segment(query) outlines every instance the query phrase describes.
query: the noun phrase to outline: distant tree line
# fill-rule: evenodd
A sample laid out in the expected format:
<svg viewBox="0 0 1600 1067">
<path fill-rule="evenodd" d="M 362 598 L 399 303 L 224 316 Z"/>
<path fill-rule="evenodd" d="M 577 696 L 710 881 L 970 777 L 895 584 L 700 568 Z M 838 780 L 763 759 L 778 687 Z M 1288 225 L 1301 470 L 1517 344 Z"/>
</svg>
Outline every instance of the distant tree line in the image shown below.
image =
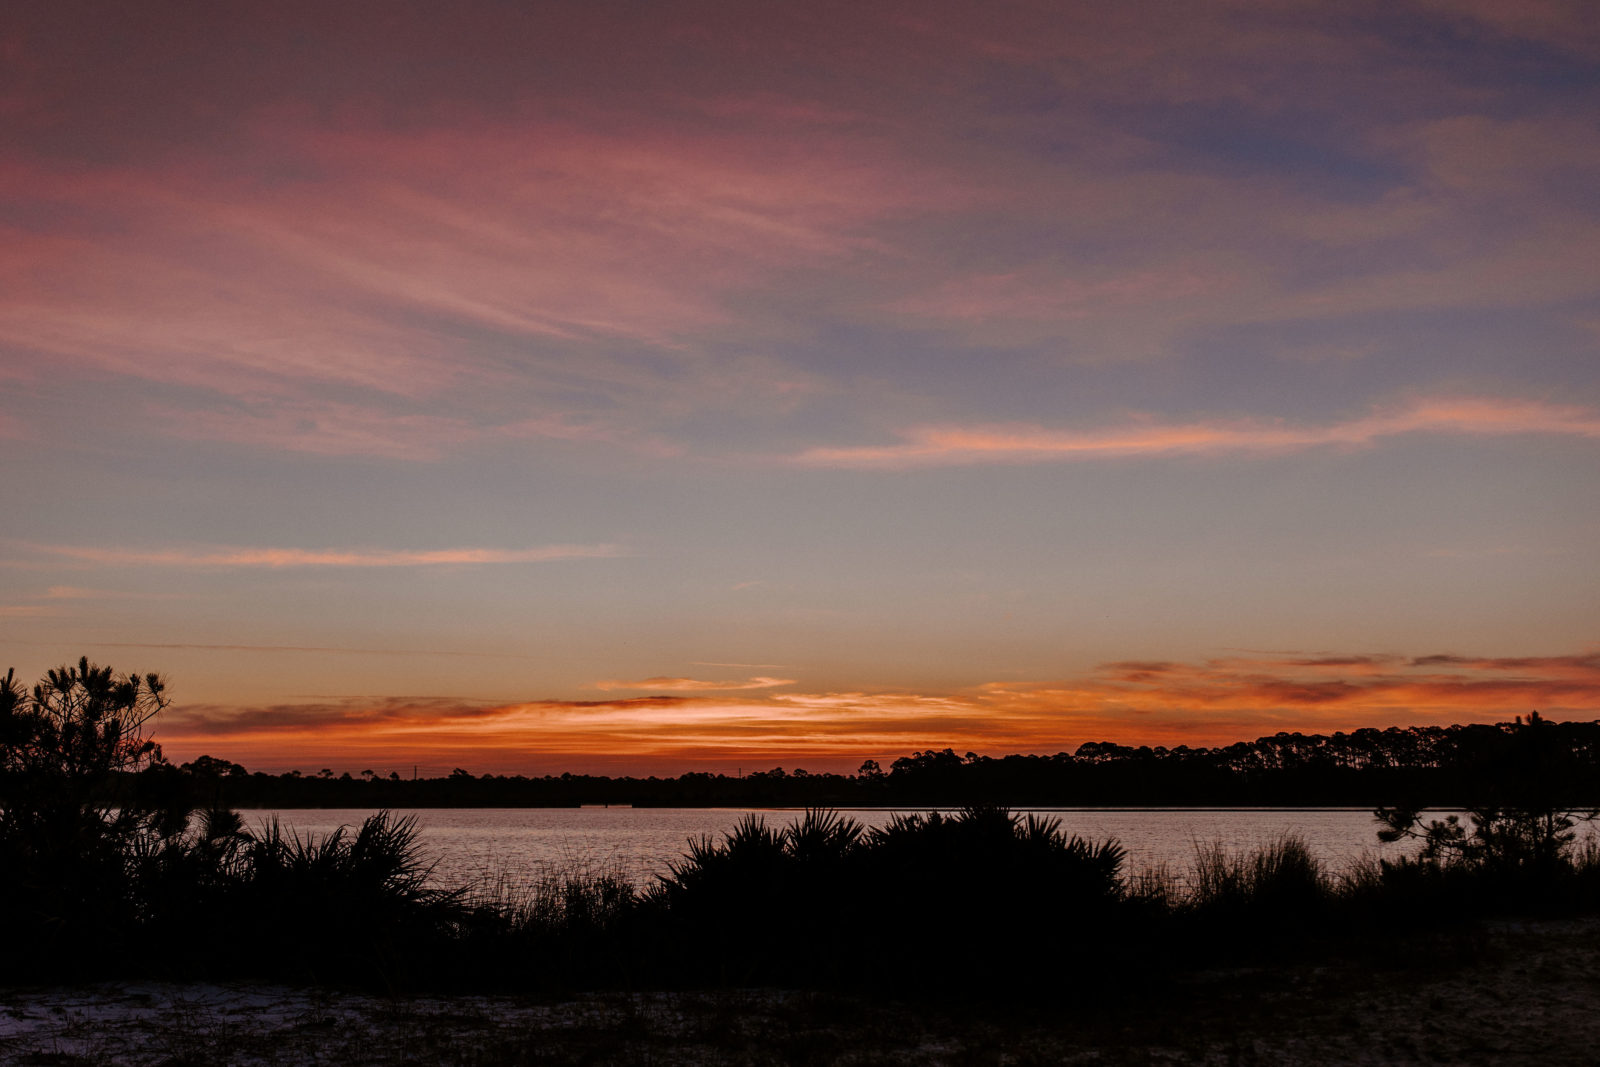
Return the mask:
<svg viewBox="0 0 1600 1067">
<path fill-rule="evenodd" d="M 390 990 L 408 986 L 539 989 L 794 986 L 945 992 L 988 997 L 1147 995 L 1152 978 L 1189 966 L 1273 956 L 1362 937 L 1387 952 L 1397 930 L 1490 914 L 1600 913 L 1600 844 L 1578 838 L 1578 826 L 1600 817 L 1594 797 L 1597 723 L 1553 724 L 1537 716 L 1496 727 L 1374 731 L 1324 738 L 1284 735 L 1218 749 L 1135 749 L 1095 743 L 1070 756 L 986 758 L 925 751 L 848 776 L 789 773 L 649 779 L 476 777 L 464 771 L 433 779 L 258 774 L 209 756 L 178 767 L 161 758 L 149 725 L 170 701 L 160 675 L 121 674 L 84 660 L 52 670 L 30 691 L 6 673 L 0 688 L 0 984 L 133 975 L 366 982 Z M 573 867 L 518 884 L 436 885 L 413 816 L 394 816 L 387 805 L 604 802 L 808 804 L 786 827 L 751 813 L 720 840 L 699 839 L 651 885 L 637 886 L 620 873 Z M 1121 846 L 1069 836 L 1055 817 L 1011 812 L 981 794 L 1010 794 L 1019 806 L 1168 795 L 1186 802 L 1286 800 L 1271 791 L 1298 777 L 1329 787 L 1384 791 L 1380 838 L 1419 846 L 1396 859 L 1371 858 L 1336 877 L 1292 835 L 1240 854 L 1200 844 L 1192 873 L 1126 870 Z M 301 837 L 272 819 L 253 830 L 232 804 L 292 802 L 377 807 L 357 828 Z M 843 802 L 961 807 L 957 814 L 900 812 L 876 828 L 818 805 Z M 1415 796 L 1464 811 L 1424 814 Z"/>
<path fill-rule="evenodd" d="M 738 776 L 695 772 L 669 777 L 475 775 L 459 767 L 447 776 L 416 779 L 323 771 L 317 775 L 252 773 L 237 763 L 205 755 L 179 766 L 156 763 L 141 772 L 140 791 L 187 790 L 199 803 L 238 808 L 571 807 L 602 804 L 647 807 L 945 807 L 1000 805 L 1022 808 L 1068 806 L 1464 806 L 1485 801 L 1484 782 L 1525 795 L 1531 788 L 1558 806 L 1600 806 L 1600 721 L 1549 722 L 1536 714 L 1510 723 L 1370 729 L 1328 734 L 1281 733 L 1219 747 L 1135 747 L 1100 741 L 1084 743 L 1071 753 L 993 757 L 944 749 L 919 751 L 893 761 L 887 770 L 869 759 L 852 775 L 777 768 Z"/>
</svg>

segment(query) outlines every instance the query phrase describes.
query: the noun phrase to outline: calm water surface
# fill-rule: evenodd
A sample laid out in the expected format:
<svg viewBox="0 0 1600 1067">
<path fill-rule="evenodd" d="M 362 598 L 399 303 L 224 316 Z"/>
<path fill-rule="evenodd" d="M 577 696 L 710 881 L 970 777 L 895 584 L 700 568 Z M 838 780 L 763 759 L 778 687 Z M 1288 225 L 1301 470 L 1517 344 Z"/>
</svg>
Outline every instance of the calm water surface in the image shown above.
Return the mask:
<svg viewBox="0 0 1600 1067">
<path fill-rule="evenodd" d="M 645 885 L 685 852 L 688 840 L 704 835 L 719 837 L 747 814 L 761 814 L 771 825 L 783 826 L 803 814 L 795 809 L 673 809 L 669 808 L 497 809 L 420 809 L 416 814 L 438 884 L 516 884 L 571 870 L 617 870 Z M 1376 839 L 1377 825 L 1369 809 L 1055 809 L 1041 813 L 1061 819 L 1065 830 L 1095 841 L 1116 837 L 1128 851 L 1128 872 L 1165 864 L 1180 874 L 1192 864 L 1197 843 L 1220 843 L 1234 852 L 1257 847 L 1290 832 L 1297 833 L 1335 871 L 1366 855 L 1393 856 L 1405 846 L 1381 846 Z M 278 813 L 282 824 L 301 834 L 323 835 L 342 825 L 357 826 L 370 812 L 364 809 L 299 809 Z M 871 827 L 887 822 L 893 811 L 858 808 L 844 813 Z M 272 811 L 243 811 L 248 826 L 254 828 L 272 816 Z"/>
</svg>

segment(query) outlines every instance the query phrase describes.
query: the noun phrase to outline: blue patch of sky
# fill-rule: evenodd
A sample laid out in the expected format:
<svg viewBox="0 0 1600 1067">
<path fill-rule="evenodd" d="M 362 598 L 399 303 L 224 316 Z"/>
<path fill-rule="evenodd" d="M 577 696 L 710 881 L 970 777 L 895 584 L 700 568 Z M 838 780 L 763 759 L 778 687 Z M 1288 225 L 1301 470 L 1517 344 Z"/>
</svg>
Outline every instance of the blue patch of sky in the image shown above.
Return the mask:
<svg viewBox="0 0 1600 1067">
<path fill-rule="evenodd" d="M 1592 169 L 1585 166 L 1578 166 L 1559 170 L 1542 178 L 1539 189 L 1540 197 L 1546 202 L 1558 203 L 1574 210 L 1600 213 L 1600 183 Z"/>
<path fill-rule="evenodd" d="M 1242 409 L 1283 414 L 1284 398 L 1293 398 L 1298 410 L 1330 416 L 1349 411 L 1352 401 L 1386 399 L 1402 391 L 1494 389 L 1541 399 L 1550 390 L 1593 390 L 1593 336 L 1567 317 L 1553 317 L 1543 310 L 1499 309 L 1450 309 L 1388 312 L 1346 318 L 1334 323 L 1322 319 L 1219 326 L 1194 336 L 1181 346 L 1186 358 L 1169 366 L 1161 376 L 1143 374 L 1139 368 L 1127 368 L 1130 388 L 1163 389 L 1173 397 L 1223 398 Z"/>
<path fill-rule="evenodd" d="M 801 349 L 792 355 L 801 361 L 824 351 L 849 365 L 845 403 L 806 408 L 784 434 L 823 434 L 830 444 L 861 439 L 862 396 L 886 391 L 869 409 L 878 416 L 899 405 L 906 421 L 1016 421 L 1090 428 L 1133 410 L 1180 418 L 1209 414 L 1326 420 L 1358 415 L 1371 404 L 1418 392 L 1494 392 L 1548 399 L 1552 389 L 1569 398 L 1593 391 L 1593 336 L 1571 315 L 1553 316 L 1543 309 L 1451 309 L 1376 313 L 1337 320 L 1315 319 L 1208 327 L 1174 343 L 1174 359 L 1081 366 L 1062 359 L 1063 343 L 1047 343 L 1024 348 L 987 348 L 957 343 L 937 335 L 836 326 L 837 346 Z"/>
<path fill-rule="evenodd" d="M 1495 90 L 1492 96 L 1478 96 L 1474 101 L 1475 108 L 1496 115 L 1520 114 L 1530 109 L 1542 111 L 1567 94 L 1587 96 L 1600 89 L 1600 65 L 1579 53 L 1562 49 L 1558 45 L 1498 34 L 1466 17 L 1424 15 L 1397 6 L 1384 8 L 1379 16 L 1353 20 L 1352 26 L 1376 34 L 1391 43 L 1413 66 L 1431 69 L 1462 88 Z"/>
<path fill-rule="evenodd" d="M 1327 242 L 1306 242 L 1288 247 L 1287 254 L 1280 252 L 1271 263 L 1274 281 L 1289 292 L 1305 289 L 1316 289 L 1346 280 L 1372 277 L 1373 273 L 1394 274 L 1411 270 L 1432 271 L 1450 265 L 1454 259 L 1453 250 L 1443 249 L 1433 242 L 1419 241 L 1407 233 L 1386 238 L 1368 239 L 1342 246 Z"/>
<path fill-rule="evenodd" d="M 1122 113 L 1120 125 L 1164 147 L 1166 156 L 1152 156 L 1151 164 L 1187 170 L 1200 170 L 1232 177 L 1266 176 L 1292 178 L 1298 186 L 1335 200 L 1365 203 L 1406 180 L 1409 173 L 1396 161 L 1355 143 L 1346 143 L 1333 118 L 1321 111 L 1286 110 L 1265 114 L 1231 102 L 1148 106 Z"/>
<path fill-rule="evenodd" d="M 913 331 L 855 323 L 831 322 L 819 326 L 815 336 L 804 343 L 775 346 L 772 351 L 791 364 L 822 375 L 840 387 L 852 389 L 886 385 L 905 389 L 908 394 L 959 397 L 972 407 L 1005 410 L 1009 404 L 1024 402 L 1060 378 L 1060 361 L 1035 349 L 976 345 L 932 331 Z"/>
</svg>

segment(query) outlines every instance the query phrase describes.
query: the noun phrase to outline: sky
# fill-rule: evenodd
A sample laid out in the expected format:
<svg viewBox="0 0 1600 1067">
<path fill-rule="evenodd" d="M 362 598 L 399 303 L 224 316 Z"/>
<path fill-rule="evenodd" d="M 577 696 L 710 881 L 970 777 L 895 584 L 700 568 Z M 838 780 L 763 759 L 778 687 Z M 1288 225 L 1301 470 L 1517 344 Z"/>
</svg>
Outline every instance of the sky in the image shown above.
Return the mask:
<svg viewBox="0 0 1600 1067">
<path fill-rule="evenodd" d="M 24 680 L 78 657 L 168 678 L 173 699 L 154 735 L 175 762 L 207 753 L 258 769 L 670 774 L 774 767 L 843 770 L 925 749 L 1057 753 L 1087 741 L 1209 745 L 1279 732 L 1600 715 L 1600 22 L 1583 0 L 1125 3 L 346 2 L 116 4 L 13 0 L 0 24 L 0 646 Z"/>
</svg>

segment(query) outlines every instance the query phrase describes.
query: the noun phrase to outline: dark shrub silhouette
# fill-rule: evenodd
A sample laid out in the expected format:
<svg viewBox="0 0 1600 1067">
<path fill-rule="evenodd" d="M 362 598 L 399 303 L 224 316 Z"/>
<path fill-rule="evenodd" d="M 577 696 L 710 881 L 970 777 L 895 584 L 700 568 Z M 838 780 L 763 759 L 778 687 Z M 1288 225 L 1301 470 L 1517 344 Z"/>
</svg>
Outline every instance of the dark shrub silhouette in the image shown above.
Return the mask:
<svg viewBox="0 0 1600 1067">
<path fill-rule="evenodd" d="M 8 960 L 39 960 L 66 966 L 87 950 L 116 951 L 150 907 L 138 891 L 141 881 L 170 861 L 168 854 L 186 831 L 187 807 L 153 802 L 150 794 L 118 789 L 127 775 L 162 764 L 160 751 L 146 735 L 147 723 L 166 706 L 165 685 L 159 675 L 118 675 L 83 658 L 77 666 L 53 669 L 27 693 L 16 683 L 13 670 L 0 680 L 0 866 L 7 874 L 0 882 L 0 904 L 12 927 L 0 950 Z"/>
<path fill-rule="evenodd" d="M 437 888 L 428 881 L 431 870 L 418 845 L 416 819 L 378 811 L 352 832 L 343 826 L 319 838 L 285 831 L 276 818 L 246 838 L 236 853 L 236 872 L 218 916 L 224 937 L 245 950 L 264 970 L 313 977 L 353 975 L 395 980 L 420 961 L 434 957 L 463 914 L 462 890 Z"/>
<path fill-rule="evenodd" d="M 1476 802 L 1460 814 L 1430 817 L 1418 806 L 1379 807 L 1374 814 L 1382 825 L 1378 838 L 1388 842 L 1412 840 L 1421 844 L 1416 855 L 1382 865 L 1381 876 L 1393 889 L 1413 895 L 1430 894 L 1460 909 L 1477 906 L 1553 908 L 1580 905 L 1593 898 L 1596 856 L 1592 842 L 1583 852 L 1577 849 L 1577 826 L 1600 818 L 1600 808 L 1593 807 L 1594 771 L 1562 736 L 1562 729 L 1536 713 L 1503 726 L 1503 740 L 1481 760 Z"/>
<path fill-rule="evenodd" d="M 1468 823 L 1456 815 L 1425 820 L 1419 807 L 1378 807 L 1376 817 L 1386 825 L 1379 835 L 1385 842 L 1411 838 L 1422 842 L 1420 861 L 1448 866 L 1457 864 L 1505 872 L 1516 870 L 1549 871 L 1569 860 L 1579 821 L 1593 821 L 1600 813 L 1591 801 L 1595 772 L 1579 762 L 1554 725 L 1534 711 L 1525 723 L 1519 716 L 1477 785 L 1477 803 L 1467 809 Z"/>
<path fill-rule="evenodd" d="M 192 782 L 165 763 L 147 729 L 167 703 L 165 684 L 158 675 L 118 675 L 83 658 L 76 667 L 60 667 L 26 693 L 9 671 L 0 683 L 0 909 L 6 920 L 6 936 L 0 939 L 0 979 L 26 980 L 134 969 L 384 976 L 426 963 L 460 918 L 459 894 L 431 887 L 418 848 L 415 821 L 378 812 L 352 834 L 342 829 L 318 840 L 286 834 L 274 822 L 255 835 L 226 807 L 195 808 Z"/>
<path fill-rule="evenodd" d="M 870 831 L 834 812 L 813 810 L 781 831 L 750 815 L 718 843 L 705 839 L 691 842 L 690 851 L 646 898 L 697 969 L 697 980 L 709 982 L 796 981 L 854 985 L 950 985 L 966 989 L 981 985 L 994 992 L 1044 981 L 1055 987 L 1103 972 L 1107 962 L 1100 950 L 1122 896 L 1122 850 L 1113 841 L 1098 846 L 1063 834 L 1057 819 L 1020 818 L 1003 809 L 977 808 L 955 814 L 896 815 L 886 827 Z"/>
</svg>

